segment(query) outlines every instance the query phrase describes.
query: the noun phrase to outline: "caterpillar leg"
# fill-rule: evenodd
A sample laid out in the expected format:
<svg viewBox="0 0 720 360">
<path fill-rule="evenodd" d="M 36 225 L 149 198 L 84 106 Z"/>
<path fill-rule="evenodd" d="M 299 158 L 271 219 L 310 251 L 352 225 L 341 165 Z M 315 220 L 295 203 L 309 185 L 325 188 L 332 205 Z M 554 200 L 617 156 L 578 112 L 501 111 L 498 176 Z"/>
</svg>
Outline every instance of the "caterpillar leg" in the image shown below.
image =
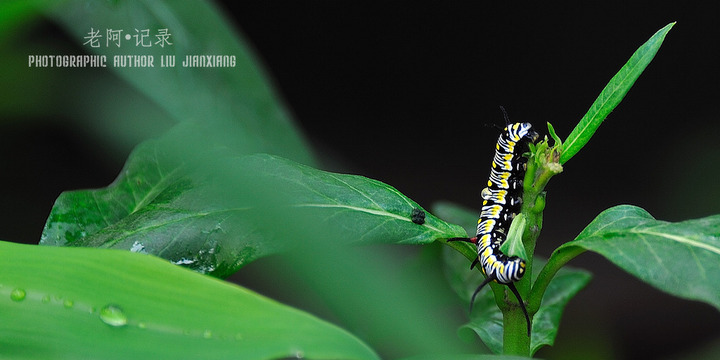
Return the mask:
<svg viewBox="0 0 720 360">
<path fill-rule="evenodd" d="M 458 238 L 450 238 L 445 241 L 449 242 L 458 241 L 467 242 L 475 244 L 477 244 L 478 240 L 479 239 L 477 237 L 469 238 L 456 237 Z"/>
<path fill-rule="evenodd" d="M 527 334 L 529 338 L 531 335 L 531 322 L 523 300 L 517 289 L 513 283 L 506 284 L 510 289 L 517 299 L 524 314 L 526 319 L 527 327 Z M 473 294 L 471 298 L 470 307 L 469 312 L 472 313 L 474 302 L 477 295 L 484 286 L 496 279 L 492 277 L 487 277 L 478 287 Z"/>
<path fill-rule="evenodd" d="M 473 294 L 471 298 L 469 312 L 472 313 L 472 311 L 475 299 L 477 295 L 484 286 L 491 282 L 495 280 L 493 277 L 487 277 L 477 288 Z"/>
<path fill-rule="evenodd" d="M 517 289 L 514 285 L 514 283 L 509 283 L 507 285 L 516 297 L 525 316 L 527 323 L 527 333 L 529 338 L 531 334 L 531 322 L 529 318 L 529 316 L 523 301 Z"/>
</svg>

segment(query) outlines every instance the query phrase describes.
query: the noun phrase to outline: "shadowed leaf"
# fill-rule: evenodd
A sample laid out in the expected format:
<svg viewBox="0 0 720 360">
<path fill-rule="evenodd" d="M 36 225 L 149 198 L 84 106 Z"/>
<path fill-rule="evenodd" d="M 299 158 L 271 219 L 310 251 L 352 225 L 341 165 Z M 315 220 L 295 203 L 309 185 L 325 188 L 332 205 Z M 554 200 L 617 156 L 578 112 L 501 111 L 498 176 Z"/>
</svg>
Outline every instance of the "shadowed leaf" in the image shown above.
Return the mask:
<svg viewBox="0 0 720 360">
<path fill-rule="evenodd" d="M 427 213 L 422 224 L 413 222 L 413 212 L 423 211 L 422 207 L 387 184 L 360 176 L 326 172 L 271 155 L 235 155 L 225 149 L 198 149 L 187 137 L 203 133 L 193 127 L 183 126 L 162 139 L 144 143 L 132 153 L 119 177 L 108 188 L 65 192 L 57 200 L 51 212 L 42 235 L 41 245 L 99 247 L 121 249 L 156 255 L 198 271 L 220 277 L 228 276 L 245 264 L 265 255 L 289 250 L 318 238 L 333 238 L 337 244 L 373 243 L 424 244 L 438 239 L 464 235 L 462 228 L 447 223 Z"/>
</svg>

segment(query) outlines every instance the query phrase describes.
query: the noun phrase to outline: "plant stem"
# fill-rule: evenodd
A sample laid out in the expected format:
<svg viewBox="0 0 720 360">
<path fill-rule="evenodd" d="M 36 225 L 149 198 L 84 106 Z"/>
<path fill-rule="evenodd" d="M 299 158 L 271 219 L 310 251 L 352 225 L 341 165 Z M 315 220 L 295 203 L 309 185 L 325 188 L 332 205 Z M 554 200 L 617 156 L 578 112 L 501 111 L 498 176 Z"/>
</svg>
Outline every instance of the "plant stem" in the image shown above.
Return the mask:
<svg viewBox="0 0 720 360">
<path fill-rule="evenodd" d="M 532 274 L 533 259 L 536 242 L 542 229 L 543 215 L 545 204 L 545 198 L 544 189 L 551 177 L 561 172 L 563 168 L 556 162 L 559 156 L 555 148 L 551 148 L 545 143 L 540 143 L 534 156 L 528 161 L 524 181 L 522 213 L 526 216 L 526 226 L 523 233 L 523 242 L 528 258 L 526 262 L 526 274 Z M 513 296 L 508 296 L 505 291 L 504 306 L 500 307 L 503 314 L 503 353 L 508 354 L 530 356 L 530 339 L 527 335 L 527 324 L 523 313 Z M 516 283 L 518 291 L 527 304 L 528 315 L 532 319 L 539 308 L 542 295 L 537 299 L 537 294 L 533 293 L 534 287 L 531 288 L 531 276 L 526 276 Z"/>
<path fill-rule="evenodd" d="M 516 306 L 508 306 L 503 312 L 503 325 L 504 329 L 503 348 L 503 353 L 507 355 L 511 355 L 530 356 L 530 337 L 527 336 L 526 320 L 522 311 L 519 306 L 515 305 Z"/>
</svg>

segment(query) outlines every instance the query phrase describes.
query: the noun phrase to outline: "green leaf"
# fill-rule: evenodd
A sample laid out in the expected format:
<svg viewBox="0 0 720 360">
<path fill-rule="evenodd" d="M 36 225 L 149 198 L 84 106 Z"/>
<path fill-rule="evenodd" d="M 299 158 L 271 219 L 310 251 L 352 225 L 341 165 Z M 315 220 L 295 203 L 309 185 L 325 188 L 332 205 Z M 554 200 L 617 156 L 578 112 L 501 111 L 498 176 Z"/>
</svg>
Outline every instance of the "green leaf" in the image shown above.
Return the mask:
<svg viewBox="0 0 720 360">
<path fill-rule="evenodd" d="M 666 35 L 676 23 L 672 22 L 656 32 L 650 39 L 637 49 L 627 62 L 608 83 L 583 117 L 564 142 L 563 151 L 560 157 L 560 164 L 564 164 L 578 152 L 589 140 L 609 113 L 619 104 L 640 75 L 652 60 L 659 49 Z"/>
<path fill-rule="evenodd" d="M 449 360 L 525 360 L 532 359 L 527 357 L 508 355 L 485 355 L 463 354 L 450 354 L 448 355 L 444 354 L 440 355 L 436 354 L 430 355 L 421 355 L 404 358 L 401 360 L 434 360 L 438 359 Z"/>
<path fill-rule="evenodd" d="M 524 214 L 520 213 L 514 218 L 508 231 L 506 240 L 500 247 L 501 252 L 509 256 L 517 256 L 523 259 L 529 259 L 522 241 L 523 233 L 527 222 Z"/>
<path fill-rule="evenodd" d="M 533 317 L 531 339 L 531 354 L 535 352 L 545 345 L 553 345 L 556 337 L 563 311 L 569 300 L 585 287 L 591 278 L 590 274 L 583 270 L 565 267 L 554 277 L 547 289 L 542 300 L 542 305 L 538 311 Z M 485 291 L 479 294 L 469 323 L 462 327 L 476 333 L 493 352 L 500 354 L 503 350 L 503 316 L 490 291 Z M 545 261 L 537 256 L 534 260 L 534 269 L 539 269 Z M 478 277 L 474 283 L 475 288 L 482 278 Z M 534 270 L 534 277 L 540 271 Z M 472 287 L 474 284 L 467 284 L 466 287 Z M 507 292 L 511 298 L 512 296 L 508 290 Z"/>
<path fill-rule="evenodd" d="M 643 209 L 626 204 L 608 209 L 597 216 L 574 240 L 559 247 L 549 261 L 565 252 L 577 252 L 573 249 L 590 250 L 601 254 L 616 265 L 645 282 L 661 290 L 682 298 L 702 301 L 720 309 L 720 293 L 717 288 L 720 277 L 720 215 L 674 223 L 656 220 Z"/>
<path fill-rule="evenodd" d="M 456 331 L 462 321 L 455 316 L 450 316 L 448 305 L 458 302 L 453 293 L 449 291 L 442 272 L 440 250 L 447 247 L 438 242 L 419 247 L 408 248 L 388 245 L 303 247 L 299 250 L 273 257 L 254 265 L 252 271 L 257 272 L 258 267 L 264 267 L 263 277 L 271 277 L 272 288 L 278 289 L 301 304 L 310 302 L 310 307 L 324 309 L 323 318 L 328 318 L 357 334 L 362 334 L 362 339 L 386 358 L 390 359 L 421 353 L 440 353 L 477 352 L 478 343 L 470 344 L 457 337 Z M 415 250 L 420 250 L 422 255 L 418 258 Z"/>
<path fill-rule="evenodd" d="M 0 3 L 0 44 L 3 44 L 11 34 L 13 29 L 19 24 L 25 21 L 27 21 L 38 15 L 39 15 L 36 7 L 41 4 L 51 2 L 46 0 L 7 0 Z"/>
<path fill-rule="evenodd" d="M 228 276 L 245 264 L 263 256 L 292 249 L 319 238 L 332 239 L 339 244 L 370 243 L 425 244 L 440 238 L 464 236 L 464 231 L 458 226 L 449 224 L 427 213 L 423 225 L 412 222 L 413 211 L 423 211 L 422 207 L 387 184 L 360 176 L 339 174 L 322 171 L 274 156 L 262 154 L 242 156 L 220 149 L 197 150 L 191 139 L 204 139 L 202 130 L 188 124 L 159 140 L 145 142 L 132 153 L 119 177 L 108 188 L 65 192 L 57 200 L 46 223 L 41 240 L 41 245 L 104 247 L 153 254 L 200 272 L 220 277 Z"/>
<path fill-rule="evenodd" d="M 583 270 L 565 267 L 552 280 L 542 298 L 542 305 L 533 317 L 531 347 L 531 352 L 534 353 L 545 345 L 553 345 L 559 326 L 562 313 L 568 301 L 587 285 L 591 277 L 589 273 Z M 466 337 L 468 332 L 474 332 L 494 352 L 500 354 L 503 350 L 503 316 L 496 303 L 492 292 L 488 290 L 483 290 L 477 296 L 469 322 L 460 329 L 461 334 Z M 446 246 L 443 255 L 446 277 L 451 287 L 465 303 L 469 304 L 472 293 L 485 278 L 480 271 L 469 271 L 467 261 L 455 251 Z M 433 207 L 434 212 L 445 219 L 464 224 L 473 221 L 475 216 L 471 210 L 449 203 L 444 202 L 437 204 Z M 533 281 L 537 278 L 539 271 L 545 264 L 545 259 L 535 257 L 533 264 Z M 534 302 L 530 299 L 526 299 L 530 303 Z M 510 297 L 515 297 L 507 291 Z"/>
<path fill-rule="evenodd" d="M 488 288 L 477 294 L 473 306 L 473 312 L 469 315 L 472 323 L 462 326 L 458 331 L 459 335 L 470 342 L 473 337 L 472 333 L 475 332 L 480 337 L 487 347 L 496 353 L 502 353 L 502 314 L 497 306 L 492 292 Z M 443 270 L 448 283 L 461 300 L 464 305 L 469 306 L 472 294 L 485 277 L 480 270 L 469 270 L 470 262 L 454 250 L 448 247 L 443 247 Z M 477 322 L 479 326 L 472 326 L 473 322 Z"/>
<path fill-rule="evenodd" d="M 263 152 L 275 154 L 306 164 L 313 162 L 308 146 L 270 85 L 268 78 L 243 38 L 220 13 L 219 9 L 210 1 L 161 1 L 155 0 L 113 1 L 69 0 L 60 2 L 48 2 L 48 14 L 63 27 L 84 51 L 107 56 L 108 68 L 150 98 L 177 121 L 201 121 L 208 127 L 221 126 L 225 131 L 230 123 L 235 126 L 229 131 L 218 132 L 226 145 L 249 152 Z M 181 66 L 187 55 L 225 55 L 235 57 L 234 66 L 206 68 Z M 105 41 L 97 48 L 84 44 L 91 29 L 100 30 L 102 35 L 107 30 L 122 30 L 121 36 L 131 36 L 130 40 L 122 41 L 119 46 Z M 154 67 L 114 66 L 115 56 L 144 56 L 153 58 Z M 153 45 L 146 47 L 136 45 L 136 30 L 140 32 L 147 30 Z M 159 29 L 168 29 L 171 44 L 161 47 L 155 44 Z M 161 67 L 161 56 L 175 57 L 176 67 Z"/>
<path fill-rule="evenodd" d="M 103 249 L 43 247 L 0 242 L 0 272 L 2 276 L 0 283 L 0 346 L 4 357 L 18 359 L 76 358 L 93 359 L 226 359 L 230 358 L 257 359 L 300 357 L 316 359 L 378 359 L 377 355 L 358 339 L 336 326 L 232 284 L 183 269 L 151 256 Z"/>
<path fill-rule="evenodd" d="M 592 277 L 590 273 L 584 270 L 570 267 L 563 267 L 553 279 L 550 283 L 543 297 L 541 306 L 533 319 L 533 328 L 531 342 L 531 353 L 533 354 L 542 347 L 546 345 L 552 346 L 557 335 L 562 315 L 567 304 L 574 296 L 588 284 Z M 546 260 L 536 257 L 534 261 L 534 278 L 536 278 L 540 268 L 545 264 Z"/>
<path fill-rule="evenodd" d="M 551 137 L 554 141 L 554 144 L 552 145 L 562 147 L 562 141 L 556 133 L 554 128 L 550 122 L 547 122 L 548 132 Z"/>
<path fill-rule="evenodd" d="M 461 225 L 467 234 L 471 234 L 475 235 L 479 211 L 462 206 L 451 202 L 444 201 L 440 201 L 433 204 L 432 211 L 440 218 L 448 222 Z"/>
</svg>

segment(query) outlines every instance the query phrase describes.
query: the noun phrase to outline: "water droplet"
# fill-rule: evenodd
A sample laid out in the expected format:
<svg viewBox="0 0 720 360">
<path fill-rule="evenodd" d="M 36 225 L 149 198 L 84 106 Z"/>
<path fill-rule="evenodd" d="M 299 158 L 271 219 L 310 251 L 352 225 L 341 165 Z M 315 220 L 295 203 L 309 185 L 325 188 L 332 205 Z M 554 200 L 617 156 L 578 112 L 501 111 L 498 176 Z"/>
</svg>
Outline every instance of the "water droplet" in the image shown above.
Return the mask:
<svg viewBox="0 0 720 360">
<path fill-rule="evenodd" d="M 144 253 L 148 253 L 146 252 L 144 244 L 141 243 L 137 241 L 135 241 L 132 245 L 130 251 L 133 252 Z"/>
<path fill-rule="evenodd" d="M 64 300 L 63 305 L 66 308 L 72 308 L 74 304 L 74 301 L 70 300 Z"/>
<path fill-rule="evenodd" d="M 43 304 L 44 303 L 48 303 L 52 300 L 51 299 L 50 295 L 46 295 L 44 296 L 43 296 L 41 300 Z"/>
<path fill-rule="evenodd" d="M 142 329 L 146 329 L 147 327 L 146 323 L 142 322 L 139 322 L 138 324 L 138 328 Z"/>
<path fill-rule="evenodd" d="M 116 305 L 107 305 L 100 310 L 100 317 L 103 322 L 109 325 L 118 327 L 127 325 L 127 317 L 120 307 Z"/>
<path fill-rule="evenodd" d="M 24 300 L 26 296 L 26 294 L 25 290 L 18 288 L 16 288 L 11 292 L 10 297 L 13 301 L 15 301 L 19 302 Z"/>
<path fill-rule="evenodd" d="M 210 339 L 212 337 L 212 333 L 211 330 L 205 330 L 203 334 L 203 337 L 206 339 Z"/>
<path fill-rule="evenodd" d="M 183 257 L 179 260 L 175 261 L 172 261 L 173 264 L 180 265 L 189 265 L 195 263 L 195 260 L 189 259 Z"/>
</svg>

